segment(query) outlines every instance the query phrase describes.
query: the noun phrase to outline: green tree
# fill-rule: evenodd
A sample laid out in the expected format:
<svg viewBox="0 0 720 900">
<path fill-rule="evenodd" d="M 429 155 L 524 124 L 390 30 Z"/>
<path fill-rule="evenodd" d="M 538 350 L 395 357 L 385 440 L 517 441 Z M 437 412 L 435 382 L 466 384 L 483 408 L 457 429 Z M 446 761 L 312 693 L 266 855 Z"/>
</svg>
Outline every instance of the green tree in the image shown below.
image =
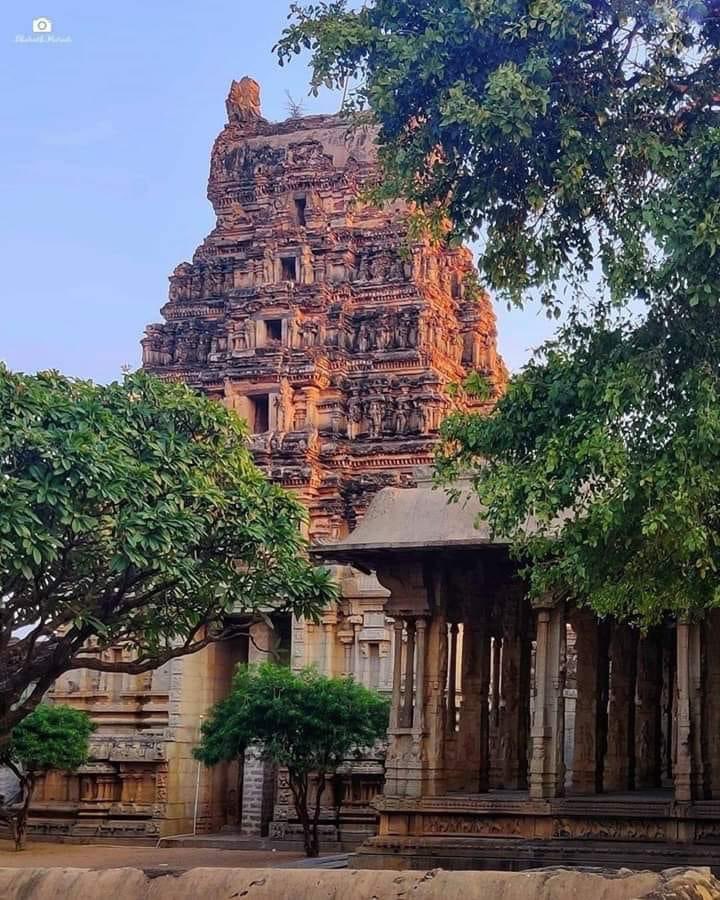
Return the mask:
<svg viewBox="0 0 720 900">
<path fill-rule="evenodd" d="M 0 754 L 0 763 L 11 769 L 20 781 L 21 797 L 17 803 L 7 804 L 3 814 L 10 822 L 14 835 L 16 850 L 22 849 L 25 841 L 28 813 L 34 786 L 38 774 L 53 769 L 72 771 L 87 762 L 89 750 L 89 739 L 94 727 L 86 713 L 68 706 L 40 704 L 13 729 L 10 743 L 4 745 Z"/>
<path fill-rule="evenodd" d="M 296 674 L 286 667 L 267 663 L 254 667 L 243 667 L 235 674 L 231 695 L 216 705 L 202 727 L 201 745 L 194 753 L 206 766 L 238 758 L 250 744 L 259 744 L 265 757 L 279 766 L 287 767 L 296 812 L 302 825 L 306 855 L 313 858 L 319 854 L 318 828 L 321 799 L 329 777 L 342 761 L 352 753 L 371 745 L 386 732 L 388 717 L 388 704 L 380 695 L 347 678 L 329 678 L 310 668 Z M 316 777 L 316 794 L 313 802 L 309 796 L 310 777 L 313 773 Z"/>
<path fill-rule="evenodd" d="M 533 593 L 564 591 L 604 612 L 647 623 L 671 613 L 697 612 L 718 603 L 717 570 L 720 565 L 720 306 L 720 1 L 708 0 L 375 0 L 354 11 L 341 2 L 291 8 L 291 22 L 276 48 L 282 61 L 309 48 L 315 86 L 358 79 L 349 111 L 368 109 L 378 126 L 383 179 L 376 191 L 378 198 L 401 196 L 418 204 L 421 218 L 442 238 L 447 215 L 453 222 L 448 238 L 479 236 L 481 270 L 487 285 L 517 303 L 535 290 L 553 313 L 567 312 L 565 326 L 513 381 L 490 417 L 457 414 L 444 423 L 440 475 L 445 481 L 470 472 L 495 532 L 508 538 L 527 567 Z M 597 297 L 581 302 L 593 278 L 601 280 Z"/>
<path fill-rule="evenodd" d="M 236 617 L 284 610 L 313 618 L 336 594 L 327 571 L 313 568 L 306 559 L 301 529 L 305 514 L 299 502 L 267 480 L 254 464 L 247 446 L 245 425 L 234 413 L 179 384 L 166 383 L 141 373 L 104 387 L 52 373 L 17 375 L 0 366 L 0 745 L 61 673 L 76 668 L 137 674 L 237 633 Z M 112 646 L 125 648 L 121 661 L 103 651 Z"/>
</svg>

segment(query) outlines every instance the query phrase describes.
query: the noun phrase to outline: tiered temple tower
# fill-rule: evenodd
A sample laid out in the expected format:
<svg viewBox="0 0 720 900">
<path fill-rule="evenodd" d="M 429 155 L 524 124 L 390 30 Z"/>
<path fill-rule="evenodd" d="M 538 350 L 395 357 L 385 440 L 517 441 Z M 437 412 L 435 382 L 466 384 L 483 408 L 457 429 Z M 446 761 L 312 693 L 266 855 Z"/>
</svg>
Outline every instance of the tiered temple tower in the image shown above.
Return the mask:
<svg viewBox="0 0 720 900">
<path fill-rule="evenodd" d="M 162 308 L 164 323 L 149 326 L 143 342 L 143 367 L 163 377 L 180 379 L 225 402 L 249 422 L 256 459 L 274 480 L 295 490 L 309 509 L 312 541 L 335 540 L 353 526 L 378 486 L 411 483 L 414 468 L 431 462 L 438 425 L 454 403 L 468 401 L 460 395 L 451 400 L 446 389 L 473 368 L 489 379 L 493 397 L 502 389 L 507 373 L 496 353 L 495 317 L 487 295 L 468 287 L 474 267 L 468 249 L 445 250 L 407 241 L 406 209 L 399 205 L 378 209 L 360 198 L 377 174 L 373 130 L 351 131 L 336 115 L 295 118 L 272 125 L 260 115 L 258 84 L 246 78 L 233 83 L 226 105 L 229 117 L 212 150 L 208 195 L 217 215 L 217 225 L 196 251 L 192 263 L 180 263 L 170 278 L 169 302 Z"/>
</svg>

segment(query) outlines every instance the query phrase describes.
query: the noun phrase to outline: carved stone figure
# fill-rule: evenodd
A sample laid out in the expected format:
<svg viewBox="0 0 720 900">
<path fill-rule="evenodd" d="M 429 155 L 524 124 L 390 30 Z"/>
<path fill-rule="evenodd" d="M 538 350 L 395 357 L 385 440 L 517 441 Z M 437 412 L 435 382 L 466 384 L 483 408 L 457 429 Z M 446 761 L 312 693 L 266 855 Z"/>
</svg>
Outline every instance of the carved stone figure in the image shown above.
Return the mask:
<svg viewBox="0 0 720 900">
<path fill-rule="evenodd" d="M 359 328 L 357 342 L 357 347 L 360 352 L 364 353 L 368 351 L 370 347 L 370 333 L 368 324 L 366 322 L 362 322 Z"/>
<path fill-rule="evenodd" d="M 248 321 L 241 323 L 236 332 L 236 349 L 242 351 L 248 349 L 249 344 L 248 341 Z"/>
<path fill-rule="evenodd" d="M 275 282 L 275 255 L 272 249 L 268 247 L 266 247 L 263 252 L 263 280 L 265 284 L 270 284 Z"/>
<path fill-rule="evenodd" d="M 363 418 L 362 411 L 362 402 L 356 397 L 352 397 L 348 404 L 348 438 L 353 439 L 358 435 Z"/>
<path fill-rule="evenodd" d="M 260 85 L 253 79 L 246 76 L 239 81 L 233 80 L 226 101 L 226 109 L 229 123 L 247 124 L 261 118 Z"/>
<path fill-rule="evenodd" d="M 412 410 L 412 403 L 408 397 L 401 395 L 395 400 L 395 416 L 394 429 L 397 434 L 404 434 L 409 430 L 410 422 L 410 417 Z"/>
<path fill-rule="evenodd" d="M 370 437 L 375 438 L 379 437 L 382 429 L 383 413 L 383 406 L 378 399 L 372 399 L 368 405 L 369 431 Z"/>
<path fill-rule="evenodd" d="M 377 325 L 375 337 L 375 345 L 378 350 L 384 350 L 390 345 L 391 339 L 391 331 L 386 318 L 383 317 Z"/>
</svg>

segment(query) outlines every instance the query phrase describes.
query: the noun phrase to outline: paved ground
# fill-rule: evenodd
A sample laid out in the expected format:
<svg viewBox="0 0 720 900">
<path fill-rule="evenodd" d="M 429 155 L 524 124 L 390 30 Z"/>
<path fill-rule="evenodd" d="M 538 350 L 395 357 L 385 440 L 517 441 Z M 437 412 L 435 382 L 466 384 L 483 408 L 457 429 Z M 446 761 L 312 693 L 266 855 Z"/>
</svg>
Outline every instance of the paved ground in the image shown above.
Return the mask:
<svg viewBox="0 0 720 900">
<path fill-rule="evenodd" d="M 290 852 L 259 850 L 229 850 L 205 848 L 156 848 L 144 846 L 119 846 L 28 842 L 26 850 L 15 852 L 10 841 L 0 840 L 0 867 L 28 868 L 33 867 L 70 867 L 100 869 L 123 867 L 133 867 L 148 870 L 160 870 L 181 871 L 198 867 L 226 867 L 255 868 L 284 866 L 304 860 L 303 854 Z"/>
</svg>

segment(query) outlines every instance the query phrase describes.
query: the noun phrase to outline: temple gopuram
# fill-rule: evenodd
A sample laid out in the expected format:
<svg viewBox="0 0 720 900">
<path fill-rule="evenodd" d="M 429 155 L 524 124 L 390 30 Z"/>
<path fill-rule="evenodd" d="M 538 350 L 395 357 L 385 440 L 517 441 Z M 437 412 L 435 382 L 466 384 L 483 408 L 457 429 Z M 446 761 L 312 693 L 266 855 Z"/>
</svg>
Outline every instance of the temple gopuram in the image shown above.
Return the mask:
<svg viewBox="0 0 720 900">
<path fill-rule="evenodd" d="M 270 125 L 260 114 L 258 84 L 247 78 L 233 84 L 227 102 L 228 121 L 212 149 L 208 194 L 218 223 L 189 261 L 173 271 L 163 323 L 148 326 L 143 342 L 143 367 L 163 378 L 180 379 L 236 410 L 249 423 L 256 460 L 274 480 L 294 490 L 309 509 L 312 541 L 334 540 L 355 525 L 378 487 L 412 483 L 413 468 L 431 463 L 438 424 L 462 398 L 445 390 L 473 369 L 489 380 L 492 400 L 504 386 L 506 371 L 496 352 L 495 317 L 488 296 L 468 288 L 474 268 L 468 249 L 445 250 L 408 241 L 406 212 L 401 205 L 379 209 L 362 201 L 362 193 L 377 176 L 372 130 L 349 131 L 346 123 L 334 116 L 301 117 Z"/>
<path fill-rule="evenodd" d="M 309 537 L 314 544 L 338 541 L 357 525 L 378 489 L 415 485 L 417 468 L 431 464 L 440 421 L 453 407 L 491 406 L 508 378 L 497 351 L 495 318 L 489 298 L 473 286 L 471 253 L 465 248 L 443 249 L 408 239 L 408 210 L 399 204 L 379 209 L 363 199 L 377 174 L 373 131 L 351 130 L 338 116 L 295 117 L 276 124 L 262 118 L 258 83 L 246 78 L 232 84 L 226 103 L 227 121 L 212 148 L 208 193 L 218 221 L 191 258 L 173 270 L 162 322 L 148 326 L 142 342 L 144 368 L 162 378 L 183 381 L 238 412 L 247 422 L 256 461 L 272 479 L 296 493 L 309 510 Z M 293 841 L 299 836 L 287 783 L 251 750 L 240 764 L 199 771 L 192 757 L 202 715 L 228 692 L 235 665 L 270 657 L 287 659 L 296 668 L 315 663 L 324 673 L 350 675 L 390 696 L 393 685 L 394 631 L 384 607 L 388 594 L 372 574 L 345 566 L 335 569 L 342 597 L 316 624 L 278 619 L 273 628 L 255 623 L 249 637 L 219 645 L 139 677 L 71 671 L 55 684 L 52 698 L 88 710 L 96 724 L 90 762 L 75 774 L 50 773 L 35 790 L 31 828 L 37 834 L 60 837 L 138 839 L 228 827 L 249 835 L 269 834 L 278 841 Z M 384 784 L 384 747 L 344 766 L 335 789 L 341 792 L 341 835 L 335 825 L 334 798 L 328 797 L 322 840 L 352 845 L 374 831 L 377 815 L 371 803 Z M 481 404 L 456 389 L 471 370 L 482 374 L 491 389 Z"/>
</svg>

